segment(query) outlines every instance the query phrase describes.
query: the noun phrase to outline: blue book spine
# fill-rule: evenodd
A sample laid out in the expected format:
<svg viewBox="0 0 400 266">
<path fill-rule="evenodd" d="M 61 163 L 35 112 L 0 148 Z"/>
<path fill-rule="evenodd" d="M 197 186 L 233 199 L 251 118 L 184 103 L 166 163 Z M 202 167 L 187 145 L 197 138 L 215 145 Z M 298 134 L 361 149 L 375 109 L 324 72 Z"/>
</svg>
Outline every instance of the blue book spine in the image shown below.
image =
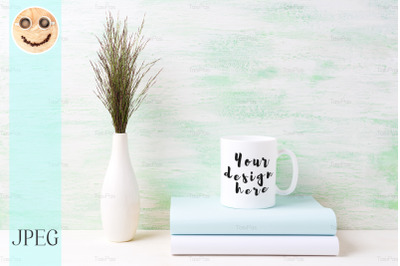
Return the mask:
<svg viewBox="0 0 400 266">
<path fill-rule="evenodd" d="M 170 225 L 171 234 L 181 234 L 204 235 L 210 234 L 233 235 L 247 235 L 251 234 L 268 235 L 335 235 L 337 227 L 335 214 L 332 209 L 322 207 L 311 197 L 301 197 L 300 202 L 291 203 L 293 197 L 277 207 L 266 209 L 233 209 L 220 205 L 218 199 L 206 199 L 172 198 L 171 202 Z"/>
</svg>

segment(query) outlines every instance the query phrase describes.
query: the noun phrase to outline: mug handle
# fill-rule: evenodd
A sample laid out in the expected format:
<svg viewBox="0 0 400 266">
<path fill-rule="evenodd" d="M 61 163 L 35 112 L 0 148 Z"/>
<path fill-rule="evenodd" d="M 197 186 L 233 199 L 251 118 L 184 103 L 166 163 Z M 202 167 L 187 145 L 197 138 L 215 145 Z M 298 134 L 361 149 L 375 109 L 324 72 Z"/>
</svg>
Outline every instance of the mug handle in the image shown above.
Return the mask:
<svg viewBox="0 0 400 266">
<path fill-rule="evenodd" d="M 298 177 L 298 166 L 297 159 L 294 153 L 291 151 L 287 149 L 283 149 L 278 152 L 278 157 L 284 154 L 289 155 L 291 159 L 292 163 L 292 173 L 293 171 L 292 179 L 291 183 L 288 189 L 284 190 L 282 190 L 276 186 L 276 193 L 280 195 L 288 195 L 292 193 L 295 189 L 297 185 Z"/>
</svg>

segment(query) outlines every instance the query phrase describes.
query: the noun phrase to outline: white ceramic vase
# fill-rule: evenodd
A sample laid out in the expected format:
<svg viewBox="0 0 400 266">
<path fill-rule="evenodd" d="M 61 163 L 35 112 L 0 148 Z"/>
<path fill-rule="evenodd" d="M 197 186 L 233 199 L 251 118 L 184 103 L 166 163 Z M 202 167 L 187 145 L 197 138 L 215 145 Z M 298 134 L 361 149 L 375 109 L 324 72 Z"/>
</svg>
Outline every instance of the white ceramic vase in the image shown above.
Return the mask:
<svg viewBox="0 0 400 266">
<path fill-rule="evenodd" d="M 101 198 L 101 216 L 103 228 L 106 236 L 110 241 L 117 242 L 123 242 L 132 240 L 135 235 L 139 219 L 140 207 L 139 190 L 134 171 L 131 164 L 128 147 L 128 139 L 126 133 L 114 133 L 112 147 L 112 152 L 102 189 Z"/>
</svg>

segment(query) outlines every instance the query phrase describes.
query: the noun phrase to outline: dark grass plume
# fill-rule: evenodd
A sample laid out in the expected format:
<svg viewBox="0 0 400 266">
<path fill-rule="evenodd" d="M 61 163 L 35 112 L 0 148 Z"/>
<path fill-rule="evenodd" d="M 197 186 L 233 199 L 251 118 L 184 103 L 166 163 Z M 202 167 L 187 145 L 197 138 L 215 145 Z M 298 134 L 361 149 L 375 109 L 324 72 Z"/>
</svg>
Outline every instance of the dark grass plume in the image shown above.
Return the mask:
<svg viewBox="0 0 400 266">
<path fill-rule="evenodd" d="M 96 86 L 95 94 L 102 102 L 111 115 L 116 133 L 125 133 L 128 121 L 131 116 L 139 107 L 145 98 L 149 89 L 155 84 L 157 76 L 162 71 L 160 70 L 154 75 L 145 80 L 148 73 L 159 59 L 149 62 L 142 61 L 141 64 L 137 62 L 139 56 L 146 46 L 149 40 L 144 38 L 142 31 L 144 24 L 144 18 L 136 33 L 132 34 L 128 33 L 127 17 L 122 24 L 117 17 L 116 22 L 109 12 L 104 27 L 104 32 L 101 38 L 96 37 L 100 45 L 100 49 L 97 53 L 99 61 L 95 62 L 90 61 L 95 74 Z"/>
</svg>

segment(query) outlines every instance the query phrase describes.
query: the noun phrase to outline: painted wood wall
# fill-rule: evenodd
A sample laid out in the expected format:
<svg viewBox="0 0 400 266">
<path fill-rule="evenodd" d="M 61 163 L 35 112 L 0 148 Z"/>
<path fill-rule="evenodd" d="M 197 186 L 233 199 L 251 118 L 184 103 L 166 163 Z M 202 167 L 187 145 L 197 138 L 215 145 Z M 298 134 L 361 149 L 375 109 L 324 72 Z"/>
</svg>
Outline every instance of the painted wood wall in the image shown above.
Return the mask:
<svg viewBox="0 0 400 266">
<path fill-rule="evenodd" d="M 169 204 L 171 196 L 206 197 L 219 194 L 219 138 L 224 135 L 241 134 L 256 134 L 278 137 L 280 147 L 287 147 L 297 154 L 300 167 L 300 179 L 296 194 L 311 194 L 325 206 L 336 211 L 339 229 L 397 229 L 397 154 L 398 150 L 397 93 L 397 1 L 385 0 L 356 1 L 284 0 L 273 1 L 203 0 L 187 1 L 69 0 L 63 2 L 62 27 L 62 177 L 63 229 L 101 229 L 99 210 L 100 190 L 110 154 L 113 130 L 110 117 L 94 94 L 95 83 L 89 61 L 95 59 L 98 46 L 95 36 L 101 34 L 106 11 L 129 17 L 130 30 L 134 31 L 146 12 L 145 34 L 152 39 L 142 58 L 160 57 L 163 71 L 147 99 L 131 120 L 128 129 L 132 160 L 138 179 L 142 204 L 140 229 L 169 229 Z M 8 183 L 8 45 L 13 45 L 4 37 L 0 43 L 0 229 L 7 229 Z M 282 157 L 278 164 L 278 179 L 281 186 L 287 185 L 290 178 L 290 160 Z M 8 35 L 8 1 L 0 0 L 0 35 Z"/>
</svg>

